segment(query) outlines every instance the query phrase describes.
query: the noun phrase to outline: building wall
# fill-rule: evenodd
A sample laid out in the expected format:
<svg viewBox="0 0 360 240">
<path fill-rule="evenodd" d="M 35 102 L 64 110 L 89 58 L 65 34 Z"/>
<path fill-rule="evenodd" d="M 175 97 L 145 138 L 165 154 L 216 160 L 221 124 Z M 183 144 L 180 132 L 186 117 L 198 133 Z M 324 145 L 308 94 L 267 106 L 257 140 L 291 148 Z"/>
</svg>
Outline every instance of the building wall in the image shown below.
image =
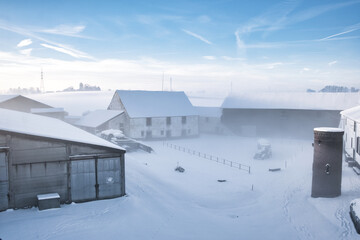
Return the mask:
<svg viewBox="0 0 360 240">
<path fill-rule="evenodd" d="M 108 168 L 103 171 L 101 176 L 105 176 L 104 173 L 108 172 L 109 176 L 115 173 L 120 175 L 112 177 L 115 179 L 120 179 L 113 187 L 118 190 L 117 196 L 106 196 L 106 193 L 100 197 L 97 195 L 90 199 L 77 199 L 77 201 L 87 200 L 91 200 L 121 196 L 125 194 L 124 157 L 124 153 L 114 153 L 115 150 L 108 149 L 104 147 L 94 146 L 90 145 L 29 136 L 23 135 L 5 133 L 0 133 L 0 147 L 5 146 L 9 147 L 8 161 L 9 167 L 9 208 L 21 208 L 37 205 L 37 194 L 56 193 L 60 194 L 60 202 L 71 202 L 72 184 L 79 185 L 75 178 L 71 168 L 73 160 L 82 161 L 88 159 L 95 159 L 103 163 L 102 159 L 107 156 L 111 157 L 122 166 L 121 171 L 113 171 Z M 90 174 L 90 168 L 84 165 L 80 173 L 82 176 L 89 175 L 88 177 L 95 176 Z M 88 184 L 87 188 L 94 188 L 94 185 L 89 185 L 87 180 L 83 178 L 82 184 Z M 70 156 L 84 156 L 88 156 L 84 159 L 74 159 Z"/>
<path fill-rule="evenodd" d="M 157 117 L 151 118 L 151 125 L 149 126 L 146 125 L 147 118 L 134 118 L 130 119 L 130 127 L 129 132 L 131 138 L 140 139 L 154 138 L 185 137 L 189 137 L 198 136 L 199 132 L 198 125 L 198 116 L 186 116 L 186 123 L 182 123 L 182 117 L 170 117 L 171 123 L 167 125 L 167 117 Z M 151 137 L 148 135 L 151 131 Z"/>
<path fill-rule="evenodd" d="M 209 133 L 222 134 L 226 132 L 225 127 L 221 122 L 221 118 L 219 117 L 212 117 L 200 116 L 199 119 L 199 132 L 202 133 Z"/>
<path fill-rule="evenodd" d="M 236 134 L 263 137 L 271 136 L 278 137 L 302 138 L 313 139 L 313 129 L 316 127 L 338 127 L 340 120 L 340 111 L 324 110 L 307 110 L 275 109 L 223 109 L 222 121 L 225 125 L 227 127 Z"/>
<path fill-rule="evenodd" d="M 354 159 L 355 159 L 356 155 L 355 157 L 356 138 L 354 126 L 355 122 L 353 120 L 346 118 L 343 120 L 344 136 L 344 150 L 347 155 L 348 156 Z"/>
</svg>

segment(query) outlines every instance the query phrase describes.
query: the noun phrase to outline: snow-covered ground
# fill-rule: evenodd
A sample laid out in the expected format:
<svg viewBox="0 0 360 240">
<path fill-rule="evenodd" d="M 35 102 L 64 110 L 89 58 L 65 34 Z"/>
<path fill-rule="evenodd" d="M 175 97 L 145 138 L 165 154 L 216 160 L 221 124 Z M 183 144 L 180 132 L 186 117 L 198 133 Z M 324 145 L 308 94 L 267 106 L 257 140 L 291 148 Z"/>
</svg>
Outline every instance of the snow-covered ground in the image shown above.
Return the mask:
<svg viewBox="0 0 360 240">
<path fill-rule="evenodd" d="M 4 240 L 15 239 L 171 239 L 360 239 L 352 225 L 349 214 L 349 205 L 351 200 L 360 196 L 360 178 L 344 164 L 343 168 L 342 193 L 340 197 L 330 199 L 318 198 L 310 198 L 311 188 L 313 149 L 309 140 L 269 139 L 273 149 L 273 158 L 268 160 L 252 160 L 256 148 L 256 139 L 227 136 L 204 135 L 193 139 L 172 140 L 171 143 L 252 166 L 250 175 L 246 172 L 164 146 L 162 142 L 147 142 L 156 151 L 151 154 L 140 152 L 126 153 L 126 177 L 127 197 L 79 204 L 62 205 L 60 209 L 40 211 L 37 208 L 0 212 L 0 238 Z M 185 169 L 184 173 L 173 171 L 178 164 Z M 281 168 L 281 171 L 269 172 L 268 168 Z M 216 180 L 227 180 L 220 183 Z"/>
</svg>

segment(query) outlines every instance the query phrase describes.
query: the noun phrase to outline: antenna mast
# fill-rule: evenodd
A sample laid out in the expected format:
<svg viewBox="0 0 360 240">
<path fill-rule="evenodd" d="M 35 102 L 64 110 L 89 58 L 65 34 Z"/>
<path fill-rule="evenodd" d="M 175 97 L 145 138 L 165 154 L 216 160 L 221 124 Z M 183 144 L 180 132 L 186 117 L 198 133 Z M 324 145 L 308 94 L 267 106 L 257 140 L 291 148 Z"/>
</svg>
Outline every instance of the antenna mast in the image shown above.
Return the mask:
<svg viewBox="0 0 360 240">
<path fill-rule="evenodd" d="M 45 92 L 44 81 L 43 74 L 43 70 L 41 67 L 41 81 L 40 86 L 40 90 L 43 94 Z"/>
</svg>

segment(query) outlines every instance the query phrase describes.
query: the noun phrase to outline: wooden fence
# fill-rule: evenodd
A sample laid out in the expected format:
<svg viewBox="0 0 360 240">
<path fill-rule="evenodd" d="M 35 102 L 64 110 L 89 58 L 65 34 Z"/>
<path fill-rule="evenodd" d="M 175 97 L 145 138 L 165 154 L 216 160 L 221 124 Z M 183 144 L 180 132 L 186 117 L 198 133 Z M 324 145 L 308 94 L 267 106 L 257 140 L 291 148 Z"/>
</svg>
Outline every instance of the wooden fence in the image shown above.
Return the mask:
<svg viewBox="0 0 360 240">
<path fill-rule="evenodd" d="M 213 161 L 241 170 L 248 172 L 250 175 L 251 171 L 251 167 L 247 165 L 232 161 L 216 156 L 210 154 L 202 153 L 198 151 L 190 149 L 180 146 L 176 145 L 171 143 L 163 142 L 163 146 L 164 146 L 186 153 Z"/>
</svg>

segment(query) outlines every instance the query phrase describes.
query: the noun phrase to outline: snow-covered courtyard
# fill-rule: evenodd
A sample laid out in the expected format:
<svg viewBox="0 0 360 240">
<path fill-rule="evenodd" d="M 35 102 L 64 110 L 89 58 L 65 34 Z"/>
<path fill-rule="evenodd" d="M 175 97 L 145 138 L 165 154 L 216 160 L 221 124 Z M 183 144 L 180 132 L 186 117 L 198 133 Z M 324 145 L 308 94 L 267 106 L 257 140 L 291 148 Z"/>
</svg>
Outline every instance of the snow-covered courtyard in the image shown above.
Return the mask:
<svg viewBox="0 0 360 240">
<path fill-rule="evenodd" d="M 256 151 L 257 138 L 245 138 L 234 136 L 203 135 L 198 138 L 173 140 L 167 142 L 197 151 L 251 166 L 251 173 L 224 165 L 195 155 L 168 147 L 161 141 L 146 142 L 155 150 L 152 154 L 136 152 L 126 154 L 126 188 L 127 196 L 115 199 L 67 205 L 62 205 L 60 209 L 40 211 L 36 208 L 4 211 L 0 213 L 0 238 L 4 240 L 18 239 L 180 239 L 360 239 L 353 226 L 349 214 L 350 201 L 360 196 L 360 178 L 343 163 L 342 194 L 339 198 L 310 198 L 311 188 L 313 151 L 312 140 L 270 139 L 273 155 L 271 159 L 254 161 L 253 156 Z M 178 166 L 184 167 L 185 172 L 181 173 L 173 170 Z M 272 173 L 268 168 L 282 168 Z"/>
</svg>

